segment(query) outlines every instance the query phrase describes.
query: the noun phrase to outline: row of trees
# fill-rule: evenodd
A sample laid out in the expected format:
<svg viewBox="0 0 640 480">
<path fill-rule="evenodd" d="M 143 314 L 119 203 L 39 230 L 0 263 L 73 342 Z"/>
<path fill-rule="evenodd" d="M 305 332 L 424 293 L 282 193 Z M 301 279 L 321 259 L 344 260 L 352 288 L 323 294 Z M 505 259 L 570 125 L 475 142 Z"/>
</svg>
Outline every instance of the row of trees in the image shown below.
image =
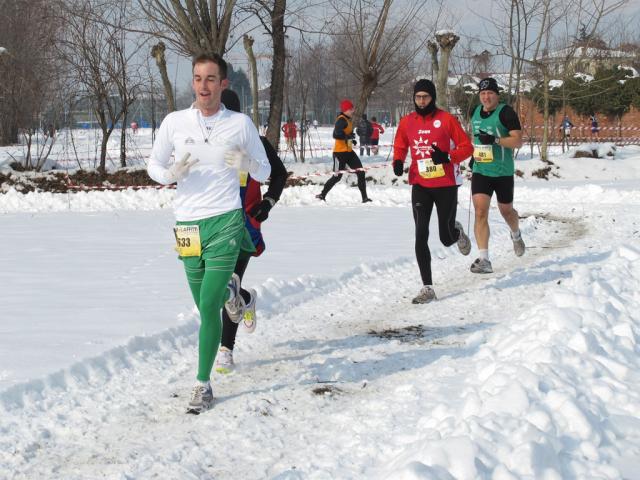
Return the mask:
<svg viewBox="0 0 640 480">
<path fill-rule="evenodd" d="M 587 116 L 597 113 L 601 113 L 614 118 L 619 118 L 630 110 L 632 106 L 640 109 L 640 77 L 633 77 L 633 71 L 622 66 L 616 66 L 612 68 L 599 68 L 593 77 L 577 74 L 569 77 L 562 84 L 549 89 L 549 103 L 548 108 L 550 114 L 563 113 L 567 106 L 580 115 Z M 528 95 L 540 108 L 543 100 L 543 88 L 538 84 Z"/>
<path fill-rule="evenodd" d="M 442 0 L 432 0 L 427 9 L 423 3 L 388 0 L 329 0 L 318 4 L 310 0 L 69 0 L 20 2 L 0 0 L 0 48 L 0 144 L 16 142 L 18 131 L 32 132 L 44 119 L 63 125 L 65 114 L 81 101 L 89 103 L 102 133 L 99 167 L 105 170 L 106 146 L 116 124 L 127 124 L 132 103 L 141 97 L 162 98 L 169 112 L 177 107 L 166 64 L 166 50 L 188 57 L 204 52 L 224 54 L 242 41 L 250 61 L 251 83 L 238 76 L 252 92 L 254 112 L 258 97 L 256 56 L 268 57 L 271 63 L 267 138 L 278 145 L 282 116 L 306 118 L 308 109 L 326 113 L 330 119 L 341 96 L 355 99 L 357 116 L 366 111 L 369 103 L 384 111 L 412 106 L 410 85 L 417 76 L 430 72 L 438 85 L 438 104 L 448 106 L 446 82 L 452 57 L 454 67 L 473 73 L 488 69 L 491 55 L 486 47 L 511 60 L 508 93 L 516 103 L 525 76 L 540 79 L 540 105 L 546 116 L 554 109 L 555 93 L 548 88 L 552 68 L 548 53 L 554 45 L 577 45 L 576 38 L 589 38 L 597 32 L 603 18 L 624 4 L 626 0 L 496 0 L 489 24 L 494 32 L 482 39 L 483 53 L 471 55 L 469 44 L 458 57 L 452 53 L 460 37 L 450 30 L 437 30 L 438 25 L 451 21 Z M 259 35 L 269 40 L 257 56 L 253 54 L 254 39 Z M 123 131 L 121 141 L 120 165 L 127 165 Z M 567 63 L 575 55 L 576 47 L 565 52 Z M 458 105 L 465 99 L 464 92 L 454 92 Z"/>
</svg>

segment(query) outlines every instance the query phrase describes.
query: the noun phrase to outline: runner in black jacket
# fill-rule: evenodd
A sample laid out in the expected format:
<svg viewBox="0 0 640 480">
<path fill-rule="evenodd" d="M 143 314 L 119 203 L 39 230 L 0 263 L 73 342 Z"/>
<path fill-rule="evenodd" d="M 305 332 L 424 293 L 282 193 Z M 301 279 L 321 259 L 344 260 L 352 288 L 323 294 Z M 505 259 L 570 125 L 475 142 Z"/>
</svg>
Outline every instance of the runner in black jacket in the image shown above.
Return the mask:
<svg viewBox="0 0 640 480">
<path fill-rule="evenodd" d="M 261 139 L 271 166 L 271 173 L 268 191 L 261 197 L 260 184 L 247 175 L 246 179 L 241 176 L 241 194 L 243 207 L 246 213 L 245 223 L 256 248 L 256 253 L 252 256 L 259 256 L 265 250 L 265 245 L 259 225 L 266 220 L 271 209 L 279 199 L 285 185 L 288 174 L 282 162 L 274 148 L 265 137 L 261 135 Z M 247 332 L 252 333 L 256 328 L 255 305 L 255 291 L 242 289 L 238 301 L 232 308 L 224 308 L 222 318 L 223 326 L 221 344 L 216 360 L 215 368 L 218 373 L 228 373 L 233 370 L 233 350 L 240 321 Z M 240 112 L 240 100 L 234 91 L 227 89 L 222 92 L 221 101 L 227 109 Z M 240 256 L 237 261 L 234 272 L 242 279 L 251 256 Z"/>
</svg>

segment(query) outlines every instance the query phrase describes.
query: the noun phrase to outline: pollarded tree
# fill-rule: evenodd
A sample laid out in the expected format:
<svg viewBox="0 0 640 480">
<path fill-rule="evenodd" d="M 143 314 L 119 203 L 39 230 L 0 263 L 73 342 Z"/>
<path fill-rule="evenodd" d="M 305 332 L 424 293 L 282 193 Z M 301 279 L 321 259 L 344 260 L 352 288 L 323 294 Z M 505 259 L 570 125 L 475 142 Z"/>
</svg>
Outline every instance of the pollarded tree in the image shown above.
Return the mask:
<svg viewBox="0 0 640 480">
<path fill-rule="evenodd" d="M 167 74 L 166 63 L 164 56 L 166 42 L 180 54 L 189 57 L 196 56 L 203 53 L 216 53 L 220 55 L 224 55 L 231 28 L 236 0 L 181 0 L 137 0 L 151 27 L 153 37 L 160 41 L 152 48 L 151 55 L 155 60 L 162 78 L 169 113 L 175 109 L 175 102 L 173 98 L 173 90 Z"/>
<path fill-rule="evenodd" d="M 428 50 L 430 54 L 435 81 L 437 96 L 437 104 L 439 108 L 446 110 L 448 106 L 448 97 L 447 82 L 449 74 L 449 64 L 452 51 L 460 38 L 456 33 L 450 30 L 440 30 L 435 33 L 435 42 L 431 40 L 427 43 Z M 438 52 L 440 52 L 440 56 L 438 58 Z"/>
<path fill-rule="evenodd" d="M 384 0 L 381 6 L 379 2 L 361 0 L 331 1 L 335 11 L 334 26 L 334 49 L 337 54 L 337 59 L 341 66 L 352 74 L 360 83 L 355 107 L 354 118 L 358 118 L 366 110 L 369 99 L 376 88 L 384 88 L 396 80 L 399 72 L 405 71 L 418 52 L 422 51 L 429 33 L 425 28 L 424 23 L 419 22 L 419 13 L 424 11 L 424 4 L 413 3 L 403 4 L 403 12 L 396 19 L 391 11 L 393 0 Z"/>
</svg>

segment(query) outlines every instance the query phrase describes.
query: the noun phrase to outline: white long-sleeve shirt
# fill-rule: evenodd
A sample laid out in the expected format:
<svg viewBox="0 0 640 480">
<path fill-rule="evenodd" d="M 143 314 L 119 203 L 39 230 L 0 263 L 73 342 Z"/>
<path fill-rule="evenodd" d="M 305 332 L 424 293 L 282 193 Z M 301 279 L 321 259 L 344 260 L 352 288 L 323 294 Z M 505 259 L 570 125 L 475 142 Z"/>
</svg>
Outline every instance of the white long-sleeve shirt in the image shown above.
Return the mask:
<svg viewBox="0 0 640 480">
<path fill-rule="evenodd" d="M 207 123 L 214 127 L 208 132 L 199 108 L 191 108 L 170 113 L 162 122 L 157 134 L 147 169 L 149 176 L 154 180 L 162 184 L 170 184 L 171 180 L 168 170 L 173 163 L 170 156 L 173 152 L 175 160 L 179 160 L 187 153 L 191 154 L 190 159 L 199 159 L 198 163 L 192 166 L 187 176 L 178 182 L 174 202 L 175 217 L 179 221 L 192 221 L 223 214 L 241 207 L 238 171 L 227 167 L 224 162 L 224 154 L 232 145 L 244 148 L 250 156 L 260 164 L 257 172 L 252 173 L 252 178 L 263 183 L 270 175 L 270 165 L 257 130 L 248 116 L 228 110 L 221 103 L 220 110 L 212 117 L 207 118 Z"/>
</svg>

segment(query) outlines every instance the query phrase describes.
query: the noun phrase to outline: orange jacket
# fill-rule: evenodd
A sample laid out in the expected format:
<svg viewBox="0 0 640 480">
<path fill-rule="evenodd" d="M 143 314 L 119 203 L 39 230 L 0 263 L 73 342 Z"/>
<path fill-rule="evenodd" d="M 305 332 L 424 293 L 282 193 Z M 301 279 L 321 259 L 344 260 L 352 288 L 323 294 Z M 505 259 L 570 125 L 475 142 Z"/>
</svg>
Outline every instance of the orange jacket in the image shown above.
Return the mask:
<svg viewBox="0 0 640 480">
<path fill-rule="evenodd" d="M 411 164 L 409 170 L 409 184 L 416 184 L 426 187 L 439 187 L 461 185 L 462 179 L 459 164 L 471 156 L 473 152 L 473 145 L 457 119 L 447 112 L 437 109 L 434 113 L 425 117 L 413 112 L 400 119 L 394 142 L 394 160 L 404 161 L 409 150 L 411 151 Z M 431 161 L 431 144 L 437 145 L 442 151 L 449 153 L 451 162 L 440 166 L 434 166 Z"/>
<path fill-rule="evenodd" d="M 342 132 L 343 131 L 346 138 L 335 138 L 337 128 L 334 128 L 334 136 L 335 140 L 333 152 L 350 152 L 353 150 L 351 140 L 350 138 L 353 131 L 353 125 L 352 121 L 349 117 L 342 113 L 340 113 L 336 120 L 336 124 L 341 123 L 346 123 L 346 127 L 342 128 Z"/>
</svg>

